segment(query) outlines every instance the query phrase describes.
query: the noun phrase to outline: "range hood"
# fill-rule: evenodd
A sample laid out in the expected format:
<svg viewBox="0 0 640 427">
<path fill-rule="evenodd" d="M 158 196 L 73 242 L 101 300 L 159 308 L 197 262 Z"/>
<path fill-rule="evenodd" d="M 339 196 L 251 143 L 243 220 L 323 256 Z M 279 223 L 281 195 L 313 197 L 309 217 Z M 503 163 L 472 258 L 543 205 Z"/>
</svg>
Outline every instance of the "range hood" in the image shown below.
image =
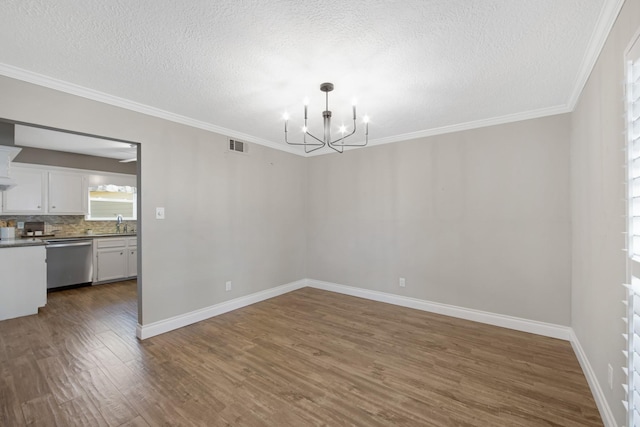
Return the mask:
<svg viewBox="0 0 640 427">
<path fill-rule="evenodd" d="M 4 146 L 0 145 L 0 191 L 4 191 L 14 187 L 16 184 L 15 180 L 11 178 L 10 169 L 11 162 L 17 155 L 21 150 L 21 148 L 9 146 Z"/>
</svg>

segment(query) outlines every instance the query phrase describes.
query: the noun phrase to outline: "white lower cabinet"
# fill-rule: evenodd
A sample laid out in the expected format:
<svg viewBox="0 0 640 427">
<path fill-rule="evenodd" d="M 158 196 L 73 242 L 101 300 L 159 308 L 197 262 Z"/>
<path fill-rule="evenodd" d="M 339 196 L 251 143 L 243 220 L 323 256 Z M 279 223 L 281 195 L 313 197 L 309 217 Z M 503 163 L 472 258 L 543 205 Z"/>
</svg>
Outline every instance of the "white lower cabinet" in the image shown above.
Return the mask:
<svg viewBox="0 0 640 427">
<path fill-rule="evenodd" d="M 46 255 L 45 246 L 27 246 L 19 247 L 0 248 L 0 269 L 3 273 L 0 279 L 0 320 L 9 319 L 38 313 L 38 308 L 45 306 L 47 298 L 47 286 Z"/>
<path fill-rule="evenodd" d="M 97 257 L 96 261 L 97 269 L 97 281 L 101 282 L 117 280 L 127 277 L 127 258 L 125 255 L 126 248 L 122 248 L 120 249 L 116 248 L 114 249 L 104 249 L 97 251 Z"/>
<path fill-rule="evenodd" d="M 131 237 L 129 238 L 100 238 L 94 240 L 94 244 L 95 274 L 94 283 L 104 283 L 127 279 L 137 276 L 137 237 Z"/>
<path fill-rule="evenodd" d="M 134 248 L 128 248 L 128 276 L 131 277 L 136 277 L 137 275 L 137 247 L 132 247 Z"/>
</svg>

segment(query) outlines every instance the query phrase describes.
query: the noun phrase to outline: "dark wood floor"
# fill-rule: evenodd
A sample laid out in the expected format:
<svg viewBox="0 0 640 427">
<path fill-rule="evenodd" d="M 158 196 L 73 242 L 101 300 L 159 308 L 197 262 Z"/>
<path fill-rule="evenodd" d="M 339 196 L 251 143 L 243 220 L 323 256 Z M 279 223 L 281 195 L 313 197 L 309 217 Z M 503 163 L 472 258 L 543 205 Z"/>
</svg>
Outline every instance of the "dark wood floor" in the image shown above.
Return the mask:
<svg viewBox="0 0 640 427">
<path fill-rule="evenodd" d="M 307 288 L 141 342 L 135 340 L 136 282 L 120 283 L 53 293 L 39 315 L 0 322 L 0 426 L 156 426 L 173 425 L 196 426 L 346 426 L 602 426 L 599 415 L 570 343 Z"/>
</svg>

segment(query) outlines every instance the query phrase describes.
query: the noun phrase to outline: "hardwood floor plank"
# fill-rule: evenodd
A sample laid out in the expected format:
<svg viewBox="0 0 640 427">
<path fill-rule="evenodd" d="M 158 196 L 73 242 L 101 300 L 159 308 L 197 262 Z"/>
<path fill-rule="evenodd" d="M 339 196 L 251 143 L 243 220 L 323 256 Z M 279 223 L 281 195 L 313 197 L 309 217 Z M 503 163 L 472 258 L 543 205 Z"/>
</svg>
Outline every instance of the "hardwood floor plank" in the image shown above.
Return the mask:
<svg viewBox="0 0 640 427">
<path fill-rule="evenodd" d="M 7 375 L 0 375 L 0 426 L 17 426 L 22 425 L 25 423 L 20 404 L 15 387 L 13 376 Z"/>
<path fill-rule="evenodd" d="M 139 416 L 134 419 L 121 425 L 120 427 L 150 427 L 150 425 L 145 421 L 143 417 Z"/>
<path fill-rule="evenodd" d="M 33 354 L 26 354 L 10 360 L 10 364 L 11 374 L 14 379 L 17 397 L 20 402 L 26 402 L 50 394 L 50 389 L 44 376 L 38 367 Z"/>
<path fill-rule="evenodd" d="M 65 368 L 57 357 L 49 357 L 49 358 L 37 360 L 37 364 L 44 376 L 53 396 L 59 404 L 72 400 L 82 395 L 83 391 L 76 380 Z"/>
<path fill-rule="evenodd" d="M 107 348 L 112 351 L 121 362 L 125 363 L 132 360 L 136 358 L 137 350 L 130 350 L 128 345 L 115 333 L 112 331 L 106 331 L 97 335 L 98 337 Z"/>
<path fill-rule="evenodd" d="M 602 426 L 601 418 L 575 355 L 568 342 L 337 294 L 305 288 L 140 342 L 136 338 L 136 282 L 128 282 L 54 292 L 38 315 L 0 322 L 0 425 L 155 426 L 324 426 L 329 425 L 382 426 L 471 427 Z"/>
<path fill-rule="evenodd" d="M 26 425 L 59 427 L 69 426 L 71 423 L 64 412 L 60 411 L 52 395 L 44 395 L 22 403 L 22 409 L 26 423 Z"/>
<path fill-rule="evenodd" d="M 79 380 L 89 399 L 98 409 L 100 413 L 110 426 L 118 426 L 134 418 L 139 415 L 128 403 L 124 396 L 118 390 L 109 380 L 99 367 L 79 374 L 78 373 Z"/>
<path fill-rule="evenodd" d="M 94 404 L 85 394 L 82 394 L 64 403 L 59 406 L 61 412 L 65 414 L 69 427 L 77 426 L 78 427 L 86 426 L 105 427 L 109 425 L 104 418 L 98 409 Z"/>
</svg>

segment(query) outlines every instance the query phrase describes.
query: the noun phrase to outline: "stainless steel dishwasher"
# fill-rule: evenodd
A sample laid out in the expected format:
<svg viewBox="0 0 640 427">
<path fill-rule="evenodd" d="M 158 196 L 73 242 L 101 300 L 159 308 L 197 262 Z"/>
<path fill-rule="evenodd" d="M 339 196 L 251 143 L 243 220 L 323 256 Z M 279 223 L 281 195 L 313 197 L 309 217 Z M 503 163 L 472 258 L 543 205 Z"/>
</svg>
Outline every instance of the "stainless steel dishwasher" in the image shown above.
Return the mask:
<svg viewBox="0 0 640 427">
<path fill-rule="evenodd" d="M 47 277 L 47 289 L 51 289 L 93 282 L 93 239 L 50 239 L 46 241 Z"/>
</svg>

